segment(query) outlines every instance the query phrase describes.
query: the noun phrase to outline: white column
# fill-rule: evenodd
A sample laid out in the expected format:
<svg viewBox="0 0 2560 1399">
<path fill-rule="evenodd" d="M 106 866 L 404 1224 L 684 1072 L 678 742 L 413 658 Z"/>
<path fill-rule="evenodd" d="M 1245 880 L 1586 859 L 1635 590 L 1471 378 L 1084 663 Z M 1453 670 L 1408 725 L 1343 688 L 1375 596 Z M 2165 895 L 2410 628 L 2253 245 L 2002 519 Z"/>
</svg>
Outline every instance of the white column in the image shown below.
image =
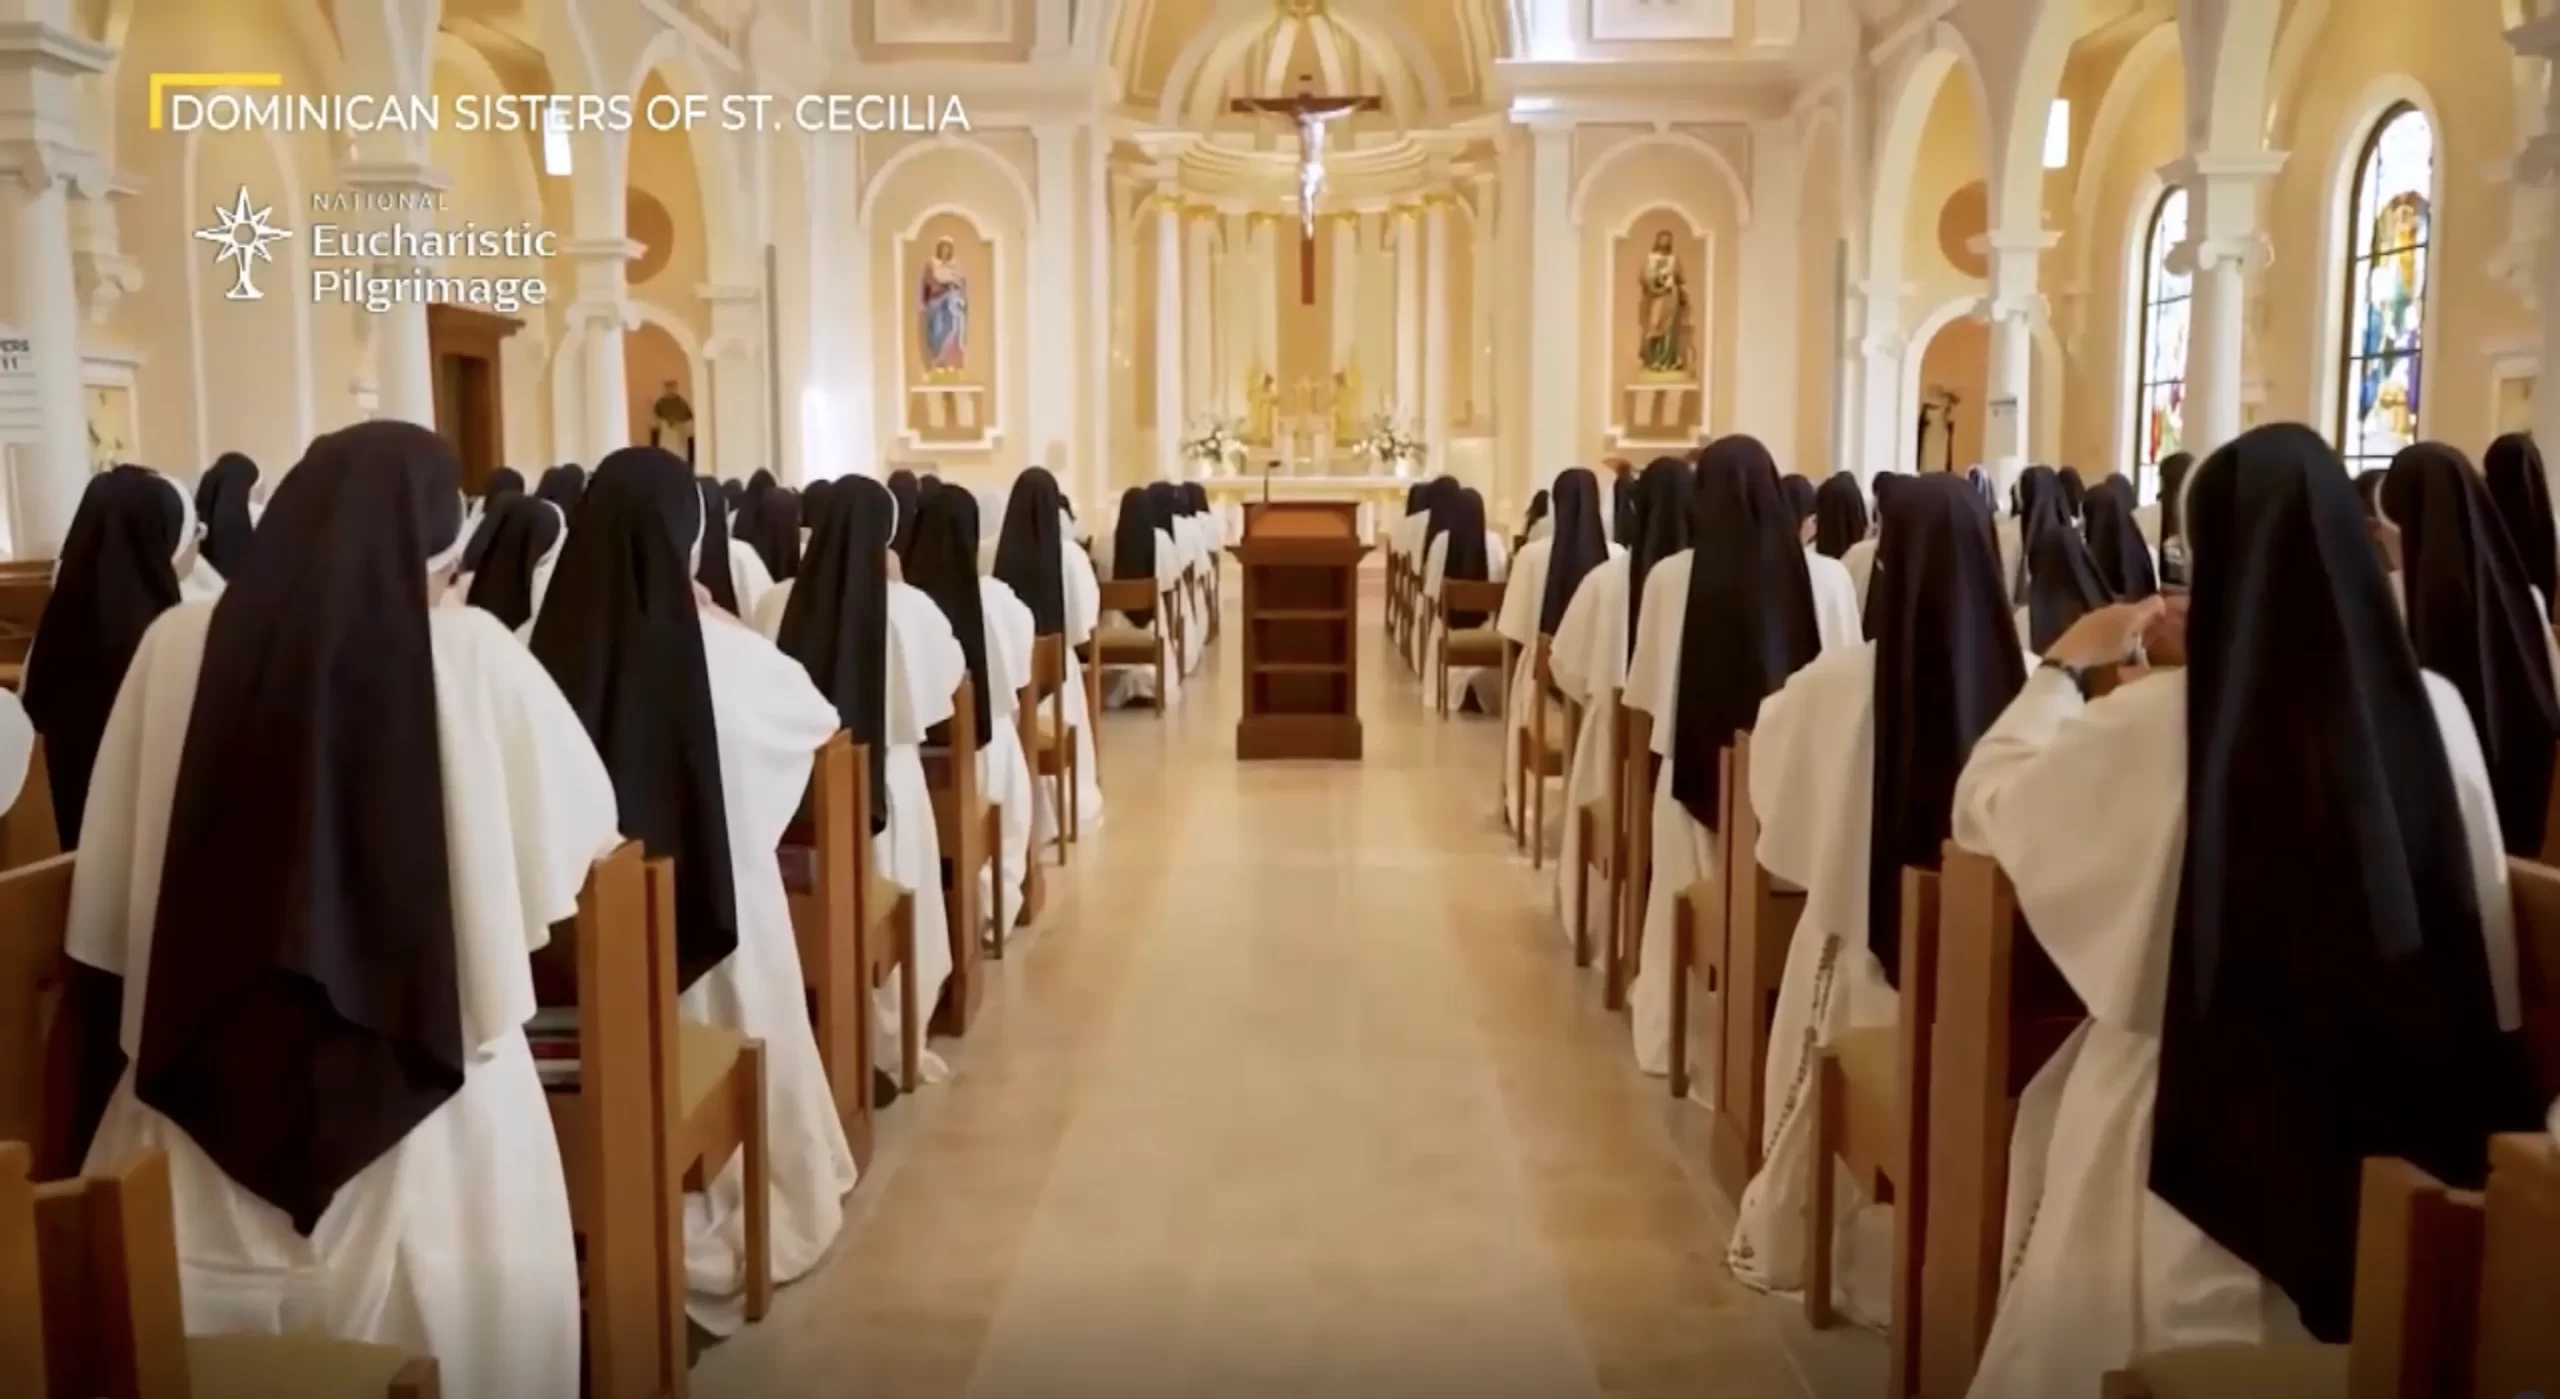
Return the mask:
<svg viewBox="0 0 2560 1399">
<path fill-rule="evenodd" d="M 1358 340 L 1357 334 L 1360 315 L 1360 280 L 1359 215 L 1328 215 L 1332 285 L 1329 368 L 1336 373 L 1355 362 Z"/>
<path fill-rule="evenodd" d="M 1553 125 L 1534 129 L 1525 210 L 1530 219 L 1529 360 L 1529 482 L 1541 483 L 1576 463 L 1582 454 L 1582 375 L 1581 270 L 1571 205 L 1571 129 Z"/>
<path fill-rule="evenodd" d="M 1722 425 L 1759 436 L 1783 469 L 1798 470 L 1808 465 L 1797 460 L 1795 405 L 1800 393 L 1820 390 L 1797 382 L 1797 314 L 1799 212 L 1802 178 L 1797 134 L 1791 121 L 1766 121 L 1752 126 L 1752 218 L 1739 234 L 1736 324 L 1750 329 L 1740 339 L 1731 379 L 1733 403 L 1714 403 L 1714 316 L 1712 306 L 1700 305 L 1697 319 L 1704 341 L 1697 351 L 1703 400 L 1702 426 Z M 1696 286 L 1712 288 L 1712 277 L 1702 268 Z"/>
<path fill-rule="evenodd" d="M 51 162 L 60 153 L 24 146 L 0 149 L 0 244 L 8 247 L 20 331 L 29 344 L 37 435 L 16 483 L 18 510 L 10 542 L 15 558 L 49 558 L 56 553 L 90 475 L 81 376 L 82 353 L 67 211 L 69 173 Z"/>
<path fill-rule="evenodd" d="M 1212 258 L 1216 247 L 1214 217 L 1193 211 L 1185 220 L 1185 302 L 1184 341 L 1187 351 L 1185 362 L 1185 421 L 1214 412 L 1216 405 L 1216 363 L 1211 316 L 1213 299 Z"/>
<path fill-rule="evenodd" d="M 2035 232 L 2020 234 L 1992 234 L 1976 240 L 1989 263 L 1989 291 L 1980 310 L 1988 325 L 1984 414 L 1984 462 L 2004 490 L 2024 468 L 2031 445 L 2033 326 L 2045 314 L 2037 283 L 2038 259 L 2057 239 L 2053 233 Z M 1950 469 L 1961 470 L 1971 463 L 1949 462 Z M 2005 405 L 2009 420 L 2005 430 L 2000 420 Z"/>
<path fill-rule="evenodd" d="M 1393 212 L 1393 230 L 1395 267 L 1394 414 L 1408 433 L 1414 430 L 1421 415 L 1420 374 L 1421 339 L 1420 233 L 1417 209 L 1404 205 Z"/>
<path fill-rule="evenodd" d="M 609 453 L 629 444 L 631 434 L 623 339 L 630 323 L 625 280 L 626 264 L 645 250 L 642 245 L 626 237 L 569 240 L 562 249 L 576 262 L 580 296 L 569 317 L 582 331 L 586 421 L 583 461 L 591 466 Z"/>
<path fill-rule="evenodd" d="M 2531 427 L 2537 441 L 2545 445 L 2546 469 L 2560 482 L 2560 231 L 2545 227 L 2534 249 L 2535 304 L 2542 331 Z M 2507 39 L 2519 55 L 2544 59 L 2543 88 L 2547 105 L 2540 132 L 2527 142 L 2513 173 L 2517 184 L 2542 188 L 2546 200 L 2560 199 L 2553 191 L 2560 188 L 2560 11 L 2508 32 Z"/>
<path fill-rule="evenodd" d="M 1253 250 L 1251 282 L 1247 290 L 1253 309 L 1254 331 L 1250 364 L 1260 372 L 1272 375 L 1277 381 L 1279 298 L 1284 294 L 1280 277 L 1280 221 L 1276 215 L 1258 215 L 1248 218 L 1249 238 Z M 1337 267 L 1334 275 L 1339 278 L 1342 271 Z"/>
<path fill-rule="evenodd" d="M 1021 446 L 1025 462 L 1041 461 L 1054 445 L 1063 446 L 1072 435 L 1080 359 L 1076 349 L 1075 234 L 1075 127 L 1062 122 L 1040 121 L 1031 126 L 1034 147 L 1036 224 L 1031 232 L 1026 281 L 1026 312 L 1030 337 L 1027 392 L 1025 396 L 1027 440 Z"/>
<path fill-rule="evenodd" d="M 2268 263 L 2270 247 L 2259 229 L 2257 202 L 2260 187 L 2282 167 L 2283 154 L 2260 151 L 2236 156 L 2197 153 L 2163 168 L 2162 179 L 2187 190 L 2187 239 L 2170 252 L 2170 267 L 2190 275 L 2189 332 L 2180 438 L 2181 448 L 2202 457 L 2238 436 L 2242 430 L 2243 348 L 2247 273 Z"/>
<path fill-rule="evenodd" d="M 1427 469 L 1435 472 L 1449 469 L 1449 377 L 1448 196 L 1436 195 L 1427 204 L 1424 217 L 1425 241 L 1422 413 L 1419 436 L 1425 448 Z"/>
<path fill-rule="evenodd" d="M 435 427 L 436 417 L 432 353 L 424 303 L 400 301 L 371 321 L 378 395 L 373 416 Z M 434 224 L 433 200 L 415 197 L 440 195 L 451 187 L 451 180 L 419 164 L 397 161 L 349 163 L 339 171 L 342 184 L 370 195 L 388 196 L 394 207 L 404 203 L 412 207 L 368 217 L 376 228 L 402 224 L 414 229 Z M 372 265 L 375 275 L 398 278 L 436 273 L 438 269 L 416 262 L 386 258 Z"/>
<path fill-rule="evenodd" d="M 1857 311 L 1851 323 L 1854 348 L 1861 362 L 1857 380 L 1857 427 L 1852 467 L 1861 480 L 1869 480 L 1882 470 L 1912 470 L 1917 420 L 1902 401 L 1903 361 L 1906 347 L 1901 320 L 1902 284 L 1869 281 L 1855 288 Z"/>
<path fill-rule="evenodd" d="M 705 285 L 697 291 L 709 305 L 712 335 L 703 352 L 709 364 L 707 433 L 701 403 L 697 403 L 696 445 L 699 471 L 742 479 L 758 469 L 781 469 L 782 465 L 765 447 L 766 390 L 763 360 L 764 332 L 763 295 L 758 287 L 737 285 Z M 806 479 L 821 479 L 844 464 L 811 459 L 796 464 Z"/>
<path fill-rule="evenodd" d="M 1470 365 L 1467 426 L 1480 431 L 1487 425 L 1483 411 L 1496 401 L 1493 358 L 1496 270 L 1496 183 L 1492 172 L 1479 170 L 1469 176 L 1475 191 L 1471 231 L 1469 344 L 1461 350 Z"/>
<path fill-rule="evenodd" d="M 1072 498 L 1091 501 L 1105 488 L 1117 450 L 1121 418 L 1117 388 L 1129 377 L 1117 371 L 1114 357 L 1119 347 L 1115 301 L 1135 294 L 1133 281 L 1114 278 L 1113 195 L 1106 140 L 1098 123 L 1085 127 L 1084 199 L 1086 223 L 1087 337 L 1083 352 L 1089 359 L 1087 449 L 1073 477 L 1061 479 Z"/>
<path fill-rule="evenodd" d="M 1167 187 L 1153 197 L 1158 229 L 1155 346 L 1155 427 L 1159 479 L 1172 480 L 1181 477 L 1181 441 L 1184 429 L 1183 385 L 1184 381 L 1182 210 L 1178 193 Z"/>
<path fill-rule="evenodd" d="M 1245 385 L 1259 346 L 1258 304 L 1269 301 L 1266 281 L 1257 299 L 1255 240 L 1248 216 L 1240 209 L 1222 210 L 1219 222 L 1222 240 L 1213 297 L 1213 326 L 1219 351 L 1218 410 L 1221 416 L 1239 420 L 1245 415 Z"/>
</svg>

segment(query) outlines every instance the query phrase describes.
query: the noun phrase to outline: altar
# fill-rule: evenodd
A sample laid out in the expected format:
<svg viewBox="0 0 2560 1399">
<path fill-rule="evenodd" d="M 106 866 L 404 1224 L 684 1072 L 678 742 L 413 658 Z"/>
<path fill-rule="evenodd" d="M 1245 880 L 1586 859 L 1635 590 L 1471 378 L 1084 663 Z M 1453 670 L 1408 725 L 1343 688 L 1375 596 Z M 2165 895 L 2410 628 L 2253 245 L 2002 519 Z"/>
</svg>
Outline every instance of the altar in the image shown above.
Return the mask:
<svg viewBox="0 0 2560 1399">
<path fill-rule="evenodd" d="M 1274 473 L 1267 480 L 1259 471 L 1247 474 L 1214 477 L 1201 483 L 1220 522 L 1224 540 L 1242 539 L 1246 503 L 1267 499 L 1280 502 L 1350 502 L 1358 507 L 1357 527 L 1359 539 L 1375 542 L 1402 513 L 1402 503 L 1414 480 L 1390 475 L 1325 475 Z"/>
</svg>

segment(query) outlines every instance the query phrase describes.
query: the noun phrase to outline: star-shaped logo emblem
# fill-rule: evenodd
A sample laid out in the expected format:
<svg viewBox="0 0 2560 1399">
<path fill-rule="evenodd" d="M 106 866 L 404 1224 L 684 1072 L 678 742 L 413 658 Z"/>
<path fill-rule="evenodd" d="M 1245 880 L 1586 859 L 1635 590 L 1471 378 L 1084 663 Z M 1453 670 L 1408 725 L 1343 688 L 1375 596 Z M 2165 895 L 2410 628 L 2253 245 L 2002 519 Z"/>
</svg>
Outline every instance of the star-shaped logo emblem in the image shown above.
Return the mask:
<svg viewBox="0 0 2560 1399">
<path fill-rule="evenodd" d="M 267 245 L 290 238 L 290 230 L 271 225 L 272 205 L 251 209 L 249 191 L 242 185 L 231 209 L 215 208 L 213 226 L 194 231 L 194 238 L 218 245 L 216 263 L 231 262 L 236 268 L 235 283 L 225 295 L 230 300 L 260 300 L 265 293 L 253 282 L 252 267 L 254 262 L 274 262 Z"/>
</svg>

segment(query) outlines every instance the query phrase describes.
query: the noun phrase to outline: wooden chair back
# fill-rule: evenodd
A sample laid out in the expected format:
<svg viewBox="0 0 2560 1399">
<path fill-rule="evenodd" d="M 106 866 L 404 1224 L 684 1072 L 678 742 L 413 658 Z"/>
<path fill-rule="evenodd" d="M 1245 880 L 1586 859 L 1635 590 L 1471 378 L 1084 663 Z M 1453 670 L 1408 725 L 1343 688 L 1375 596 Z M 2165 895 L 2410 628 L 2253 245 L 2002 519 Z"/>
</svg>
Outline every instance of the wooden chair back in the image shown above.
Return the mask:
<svg viewBox="0 0 2560 1399">
<path fill-rule="evenodd" d="M 38 1186 L 32 1193 L 32 1233 L 41 1282 L 38 1306 L 43 1334 L 44 1386 L 19 1392 L 61 1399 L 184 1399 L 190 1391 L 171 1184 L 166 1155 L 153 1151 L 130 1160 L 111 1173 Z M 16 1224 L 0 1224 L 0 1233 L 16 1232 Z"/>
<path fill-rule="evenodd" d="M 868 993 L 865 894 L 871 857 L 868 750 L 840 729 L 817 751 L 802 820 L 785 834 L 782 850 L 793 930 L 816 1041 L 838 1115 L 859 1164 L 868 1165 L 873 1147 L 871 998 Z"/>
<path fill-rule="evenodd" d="M 0 1392 L 31 1396 L 48 1394 L 40 1265 L 37 1255 L 31 1151 L 24 1142 L 0 1141 Z"/>
<path fill-rule="evenodd" d="M 979 936 L 984 917 L 976 874 L 980 866 L 1001 860 L 1001 851 L 988 839 L 991 809 L 982 798 L 979 785 L 973 678 L 964 671 L 953 695 L 953 713 L 945 732 L 947 743 L 924 748 L 922 755 L 945 874 L 945 898 L 952 965 L 934 1021 L 953 1034 L 963 1034 L 974 1018 L 984 993 Z M 1001 870 L 991 883 L 1001 889 Z"/>
<path fill-rule="evenodd" d="M 1626 704 L 1622 693 L 1619 709 L 1625 720 L 1624 760 L 1617 773 L 1617 797 L 1626 834 L 1627 873 L 1619 882 L 1619 900 L 1612 919 L 1613 954 L 1618 968 L 1607 990 L 1609 1009 L 1624 1009 L 1629 989 L 1642 967 L 1642 929 L 1651 878 L 1654 791 L 1660 760 L 1651 750 L 1654 716 Z"/>
<path fill-rule="evenodd" d="M 2560 1296 L 2560 1143 L 2547 1133 L 2500 1136 L 2491 1140 L 2478 1291 L 2478 1328 L 2473 1356 L 2472 1399 L 2510 1399 L 2523 1394 L 2560 1395 L 2560 1326 L 2552 1325 L 2551 1299 Z"/>
<path fill-rule="evenodd" d="M 91 1060 L 115 1055 L 118 1031 L 112 1006 L 88 1006 L 70 992 L 74 969 L 64 947 L 76 856 L 67 854 L 0 873 L 0 1138 L 29 1144 L 35 1178 L 52 1179 L 76 1175 L 86 1148 L 82 1106 L 83 1091 L 106 1072 Z"/>
<path fill-rule="evenodd" d="M 660 1025 L 653 961 L 657 954 L 642 851 L 626 841 L 591 866 L 573 921 L 554 926 L 550 944 L 534 958 L 538 1000 L 546 1007 L 574 1011 L 577 1071 L 574 1083 L 551 1086 L 548 1096 L 581 1249 L 585 1318 L 585 1370 L 592 1399 L 658 1399 L 674 1390 L 669 1361 L 686 1339 L 680 1313 L 671 1318 L 663 1302 L 662 1279 L 669 1264 L 662 1216 L 674 1192 L 659 1168 L 667 1129 L 667 1081 L 658 1048 L 670 1027 Z M 681 1266 L 681 1238 L 673 1261 Z"/>
<path fill-rule="evenodd" d="M 1735 735 L 1722 788 L 1725 819 L 1719 847 L 1720 887 L 1725 901 L 1722 1016 L 1717 1091 L 1718 1154 L 1742 1184 L 1759 1171 L 1763 1153 L 1766 1107 L 1763 1097 L 1770 1033 L 1790 942 L 1807 898 L 1803 891 L 1783 887 L 1757 860 L 1758 817 L 1750 795 L 1751 738 L 1745 731 Z"/>
<path fill-rule="evenodd" d="M 1155 580 L 1151 578 L 1098 579 L 1100 609 L 1105 612 L 1115 611 L 1131 616 L 1159 609 L 1160 601 Z M 1161 631 L 1163 618 L 1156 617 L 1148 629 Z"/>
<path fill-rule="evenodd" d="M 24 664 L 43 612 L 49 600 L 52 585 L 49 562 L 42 572 L 14 576 L 0 575 L 0 662 Z"/>
<path fill-rule="evenodd" d="M 1891 1272 L 1892 1319 L 1888 1339 L 1889 1392 L 1897 1399 L 1914 1393 L 1913 1383 L 1919 1372 L 1921 1321 L 1927 1306 L 1924 1284 L 1929 1196 L 1928 1124 L 1931 1119 L 1931 1039 L 1939 1016 L 1938 985 L 1942 890 L 1940 872 L 1906 867 L 1903 873 L 1901 936 L 1898 961 L 1898 1119 L 1894 1125 L 1896 1148 L 1887 1169 L 1893 1185 L 1894 1212 Z"/>
<path fill-rule="evenodd" d="M 1445 627 L 1450 616 L 1457 614 L 1481 614 L 1489 620 L 1500 613 L 1506 586 L 1503 582 L 1469 579 L 1443 579 L 1434 619 Z"/>
<path fill-rule="evenodd" d="M 1930 1034 L 1926 1123 L 1925 1307 L 1919 1332 L 1918 1393 L 1929 1399 L 1961 1399 L 1969 1387 L 1994 1314 L 2003 1279 L 2007 1154 L 2019 1093 L 2086 1013 L 2034 938 L 2017 910 L 2014 891 L 1995 861 L 1948 843 L 1941 866 L 1935 1012 Z"/>
<path fill-rule="evenodd" d="M 2560 1096 L 2560 867 L 2512 858 L 2508 863 L 2510 899 L 2513 912 L 2524 1042 L 2535 1084 L 2543 1102 Z"/>
<path fill-rule="evenodd" d="M 40 737 L 33 746 L 24 782 L 15 800 L 0 817 L 0 870 L 12 869 L 62 854 L 50 784 L 45 745 Z"/>
</svg>

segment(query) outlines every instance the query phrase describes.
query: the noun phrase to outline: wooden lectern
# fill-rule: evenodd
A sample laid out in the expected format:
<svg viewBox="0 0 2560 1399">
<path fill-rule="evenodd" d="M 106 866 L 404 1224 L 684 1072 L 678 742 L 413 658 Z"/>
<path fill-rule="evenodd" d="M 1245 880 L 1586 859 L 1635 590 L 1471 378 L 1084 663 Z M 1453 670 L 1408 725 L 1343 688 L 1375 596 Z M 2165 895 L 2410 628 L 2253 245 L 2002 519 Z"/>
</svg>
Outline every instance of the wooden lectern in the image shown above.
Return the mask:
<svg viewBox="0 0 2560 1399">
<path fill-rule="evenodd" d="M 1235 748 L 1240 761 L 1307 758 L 1357 760 L 1362 756 L 1362 727 L 1358 716 L 1357 617 L 1357 567 L 1370 548 L 1357 539 L 1358 504 L 1350 502 L 1265 502 L 1247 504 L 1243 542 L 1231 547 L 1243 573 L 1245 689 Z"/>
</svg>

